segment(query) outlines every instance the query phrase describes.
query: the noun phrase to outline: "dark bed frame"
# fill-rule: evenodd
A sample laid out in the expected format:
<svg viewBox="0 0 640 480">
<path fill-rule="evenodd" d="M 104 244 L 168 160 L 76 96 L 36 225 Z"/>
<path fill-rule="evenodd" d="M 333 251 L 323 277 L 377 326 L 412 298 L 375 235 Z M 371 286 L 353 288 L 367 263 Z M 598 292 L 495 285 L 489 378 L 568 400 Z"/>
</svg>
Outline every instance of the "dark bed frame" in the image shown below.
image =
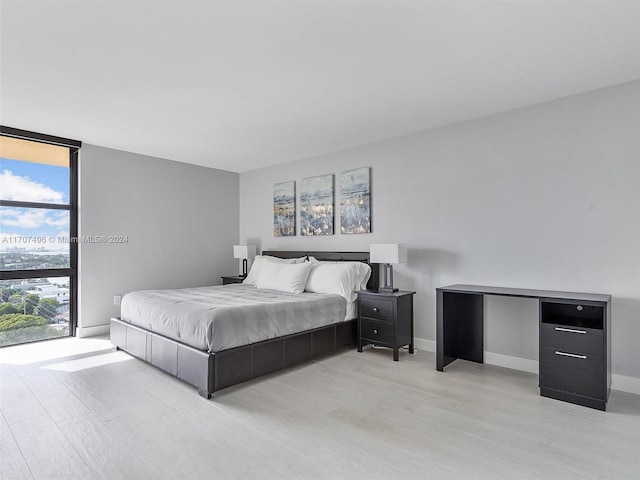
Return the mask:
<svg viewBox="0 0 640 480">
<path fill-rule="evenodd" d="M 333 353 L 356 344 L 356 319 L 267 340 L 214 353 L 209 353 L 128 323 L 113 317 L 110 324 L 110 340 L 115 347 L 143 360 L 197 388 L 199 394 L 208 399 L 217 391 L 248 380 Z M 284 258 L 292 258 L 306 256 L 312 256 L 319 260 L 330 261 L 360 261 L 369 264 L 369 252 L 267 251 L 261 254 Z M 379 270 L 377 264 L 371 264 L 372 274 L 367 285 L 367 289 L 377 289 L 379 284 Z"/>
</svg>

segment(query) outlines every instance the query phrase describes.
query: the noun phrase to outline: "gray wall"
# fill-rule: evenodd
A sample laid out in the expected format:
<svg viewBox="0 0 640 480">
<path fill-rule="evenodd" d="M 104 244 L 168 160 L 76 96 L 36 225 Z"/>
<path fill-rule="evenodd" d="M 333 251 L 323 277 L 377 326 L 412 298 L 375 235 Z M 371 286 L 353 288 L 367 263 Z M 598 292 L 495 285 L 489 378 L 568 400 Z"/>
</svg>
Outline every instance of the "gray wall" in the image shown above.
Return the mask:
<svg viewBox="0 0 640 480">
<path fill-rule="evenodd" d="M 407 242 L 409 249 L 409 262 L 395 268 L 397 286 L 416 290 L 416 336 L 433 342 L 435 338 L 435 287 L 456 283 L 463 283 L 604 293 L 613 294 L 613 373 L 640 379 L 640 157 L 640 85 L 639 81 L 366 146 L 240 174 L 240 241 L 254 243 L 262 249 L 368 250 L 370 243 Z M 364 166 L 372 166 L 373 234 L 274 238 L 272 231 L 272 184 L 309 177 Z M 537 306 L 525 300 L 514 306 L 514 299 L 492 298 L 487 301 L 487 351 L 535 360 L 537 356 Z"/>
<path fill-rule="evenodd" d="M 238 242 L 239 192 L 239 174 L 83 144 L 80 161 L 80 232 L 81 236 L 124 235 L 128 237 L 127 243 L 102 244 L 80 243 L 80 274 L 79 335 L 85 329 L 108 324 L 110 316 L 119 315 L 119 307 L 113 304 L 114 295 L 142 289 L 173 288 L 219 284 L 221 275 L 237 273 L 238 265 L 232 254 L 232 245 Z"/>
</svg>

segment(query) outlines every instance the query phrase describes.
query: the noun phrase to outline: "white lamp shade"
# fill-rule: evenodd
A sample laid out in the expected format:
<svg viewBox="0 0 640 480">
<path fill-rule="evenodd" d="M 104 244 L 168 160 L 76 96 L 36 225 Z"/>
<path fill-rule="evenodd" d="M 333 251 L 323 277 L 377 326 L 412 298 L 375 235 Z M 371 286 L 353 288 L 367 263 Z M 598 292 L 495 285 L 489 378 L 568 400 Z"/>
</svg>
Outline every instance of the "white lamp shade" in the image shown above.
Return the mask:
<svg viewBox="0 0 640 480">
<path fill-rule="evenodd" d="M 406 263 L 407 259 L 407 248 L 406 244 L 370 244 L 370 262 L 373 263 L 395 264 L 402 263 Z"/>
<path fill-rule="evenodd" d="M 238 258 L 242 259 L 251 258 L 256 256 L 256 245 L 234 245 L 233 249 L 234 251 L 234 258 Z"/>
</svg>

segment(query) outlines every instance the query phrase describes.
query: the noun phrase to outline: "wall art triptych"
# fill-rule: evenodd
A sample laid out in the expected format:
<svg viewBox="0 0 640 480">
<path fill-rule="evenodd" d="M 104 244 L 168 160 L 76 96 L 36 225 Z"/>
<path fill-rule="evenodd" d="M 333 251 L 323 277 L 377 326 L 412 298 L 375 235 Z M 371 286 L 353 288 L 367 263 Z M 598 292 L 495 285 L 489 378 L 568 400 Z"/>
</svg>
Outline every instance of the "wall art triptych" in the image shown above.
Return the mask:
<svg viewBox="0 0 640 480">
<path fill-rule="evenodd" d="M 304 236 L 331 235 L 335 233 L 334 221 L 335 215 L 334 174 L 318 176 L 302 179 L 300 183 L 299 197 L 300 201 L 300 234 Z M 371 204 L 370 167 L 365 167 L 343 172 L 339 174 L 340 188 L 340 233 L 345 234 L 371 233 Z M 274 230 L 274 237 L 296 236 L 296 194 L 295 181 L 274 184 L 273 196 Z"/>
</svg>

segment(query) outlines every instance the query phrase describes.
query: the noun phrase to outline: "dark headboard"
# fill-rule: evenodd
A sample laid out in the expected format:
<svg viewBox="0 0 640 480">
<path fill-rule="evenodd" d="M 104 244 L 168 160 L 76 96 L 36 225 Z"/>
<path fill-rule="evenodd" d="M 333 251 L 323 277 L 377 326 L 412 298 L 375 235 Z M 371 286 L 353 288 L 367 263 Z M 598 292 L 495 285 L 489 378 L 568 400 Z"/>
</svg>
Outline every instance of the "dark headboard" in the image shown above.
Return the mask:
<svg viewBox="0 0 640 480">
<path fill-rule="evenodd" d="M 371 276 L 367 284 L 367 289 L 376 290 L 379 288 L 379 263 L 370 264 L 370 252 L 343 252 L 321 251 L 282 251 L 272 250 L 270 251 L 263 251 L 261 255 L 267 255 L 282 258 L 296 258 L 306 256 L 312 256 L 318 260 L 327 261 L 358 261 L 366 263 L 371 267 L 372 271 Z"/>
</svg>

